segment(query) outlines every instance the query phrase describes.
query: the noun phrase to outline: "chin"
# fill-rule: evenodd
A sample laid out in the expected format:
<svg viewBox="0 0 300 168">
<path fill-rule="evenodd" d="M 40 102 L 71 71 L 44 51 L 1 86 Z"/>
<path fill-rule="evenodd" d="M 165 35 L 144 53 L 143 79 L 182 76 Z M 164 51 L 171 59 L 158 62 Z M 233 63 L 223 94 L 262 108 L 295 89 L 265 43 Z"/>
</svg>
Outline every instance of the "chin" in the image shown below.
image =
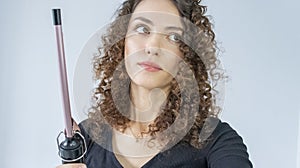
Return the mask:
<svg viewBox="0 0 300 168">
<path fill-rule="evenodd" d="M 153 77 L 146 75 L 138 75 L 133 79 L 131 79 L 132 81 L 136 86 L 145 88 L 151 90 L 151 89 L 160 88 L 164 88 L 170 85 L 172 78 L 168 77 Z"/>
</svg>

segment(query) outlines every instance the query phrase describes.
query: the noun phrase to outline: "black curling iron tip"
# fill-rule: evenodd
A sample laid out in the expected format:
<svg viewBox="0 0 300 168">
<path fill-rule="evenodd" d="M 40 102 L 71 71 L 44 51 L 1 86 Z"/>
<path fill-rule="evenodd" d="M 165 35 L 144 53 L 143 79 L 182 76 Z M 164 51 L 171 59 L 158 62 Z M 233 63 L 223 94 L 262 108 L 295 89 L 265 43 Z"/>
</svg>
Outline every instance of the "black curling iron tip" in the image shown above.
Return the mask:
<svg viewBox="0 0 300 168">
<path fill-rule="evenodd" d="M 52 9 L 53 15 L 53 24 L 56 25 L 61 25 L 62 24 L 61 21 L 61 13 L 60 9 Z"/>
</svg>

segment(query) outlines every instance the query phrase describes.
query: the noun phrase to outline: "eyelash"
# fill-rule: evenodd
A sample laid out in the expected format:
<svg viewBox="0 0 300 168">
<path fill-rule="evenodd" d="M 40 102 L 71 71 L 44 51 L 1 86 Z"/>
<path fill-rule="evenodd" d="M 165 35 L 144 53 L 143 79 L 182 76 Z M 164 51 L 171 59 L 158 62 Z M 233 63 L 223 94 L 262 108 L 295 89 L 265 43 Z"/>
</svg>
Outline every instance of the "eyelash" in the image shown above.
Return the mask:
<svg viewBox="0 0 300 168">
<path fill-rule="evenodd" d="M 181 42 L 181 38 L 182 39 L 180 35 L 176 33 L 173 33 L 169 35 L 168 38 L 170 40 L 176 43 L 177 43 Z M 173 39 L 170 38 L 173 37 Z"/>
<path fill-rule="evenodd" d="M 175 43 L 177 43 L 181 42 L 182 36 L 177 33 L 170 33 L 167 37 L 167 39 Z M 134 30 L 138 33 L 141 34 L 148 34 L 146 35 L 150 34 L 149 28 L 147 26 L 143 25 L 137 25 Z"/>
<path fill-rule="evenodd" d="M 146 26 L 142 25 L 137 25 L 134 30 L 139 33 L 142 34 L 146 33 L 144 34 L 150 34 L 150 32 Z"/>
</svg>

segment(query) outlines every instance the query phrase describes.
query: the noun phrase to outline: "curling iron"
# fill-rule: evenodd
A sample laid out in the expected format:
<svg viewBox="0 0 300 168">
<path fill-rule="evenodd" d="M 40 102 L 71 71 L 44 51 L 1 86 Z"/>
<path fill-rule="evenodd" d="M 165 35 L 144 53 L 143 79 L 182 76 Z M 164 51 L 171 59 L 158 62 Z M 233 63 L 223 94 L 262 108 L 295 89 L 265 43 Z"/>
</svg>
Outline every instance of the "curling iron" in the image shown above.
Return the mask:
<svg viewBox="0 0 300 168">
<path fill-rule="evenodd" d="M 73 163 L 84 163 L 84 156 L 86 152 L 86 147 L 85 140 L 81 133 L 73 130 L 73 121 L 71 115 L 71 111 L 69 97 L 66 66 L 65 58 L 63 38 L 61 13 L 60 9 L 52 9 L 53 15 L 53 23 L 55 28 L 57 45 L 60 76 L 61 85 L 63 101 L 64 115 L 65 131 L 60 132 L 58 136 L 57 135 L 58 154 L 62 160 L 62 164 Z M 59 140 L 62 134 L 66 135 L 64 140 L 60 142 Z"/>
</svg>

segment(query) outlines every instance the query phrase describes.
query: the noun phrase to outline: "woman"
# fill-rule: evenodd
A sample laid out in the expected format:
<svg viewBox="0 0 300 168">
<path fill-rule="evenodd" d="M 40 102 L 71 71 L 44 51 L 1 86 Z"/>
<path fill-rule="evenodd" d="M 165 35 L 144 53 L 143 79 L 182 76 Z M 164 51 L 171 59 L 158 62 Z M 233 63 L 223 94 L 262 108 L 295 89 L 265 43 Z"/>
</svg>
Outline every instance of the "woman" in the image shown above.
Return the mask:
<svg viewBox="0 0 300 168">
<path fill-rule="evenodd" d="M 253 167 L 248 157 L 247 149 L 239 135 L 226 123 L 220 121 L 217 117 L 219 109 L 215 102 L 215 95 L 212 84 L 223 77 L 221 72 L 217 71 L 218 63 L 216 56 L 216 45 L 211 23 L 204 14 L 207 8 L 199 4 L 201 0 L 126 0 L 117 12 L 117 16 L 115 20 L 110 26 L 102 39 L 103 47 L 99 49 L 100 55 L 94 58 L 95 79 L 99 83 L 94 93 L 94 104 L 90 111 L 88 119 L 78 125 L 86 140 L 88 149 L 85 159 L 85 164 L 88 168 L 107 167 L 178 167 L 244 168 Z M 58 167 L 80 167 L 84 164 L 67 164 Z"/>
</svg>

